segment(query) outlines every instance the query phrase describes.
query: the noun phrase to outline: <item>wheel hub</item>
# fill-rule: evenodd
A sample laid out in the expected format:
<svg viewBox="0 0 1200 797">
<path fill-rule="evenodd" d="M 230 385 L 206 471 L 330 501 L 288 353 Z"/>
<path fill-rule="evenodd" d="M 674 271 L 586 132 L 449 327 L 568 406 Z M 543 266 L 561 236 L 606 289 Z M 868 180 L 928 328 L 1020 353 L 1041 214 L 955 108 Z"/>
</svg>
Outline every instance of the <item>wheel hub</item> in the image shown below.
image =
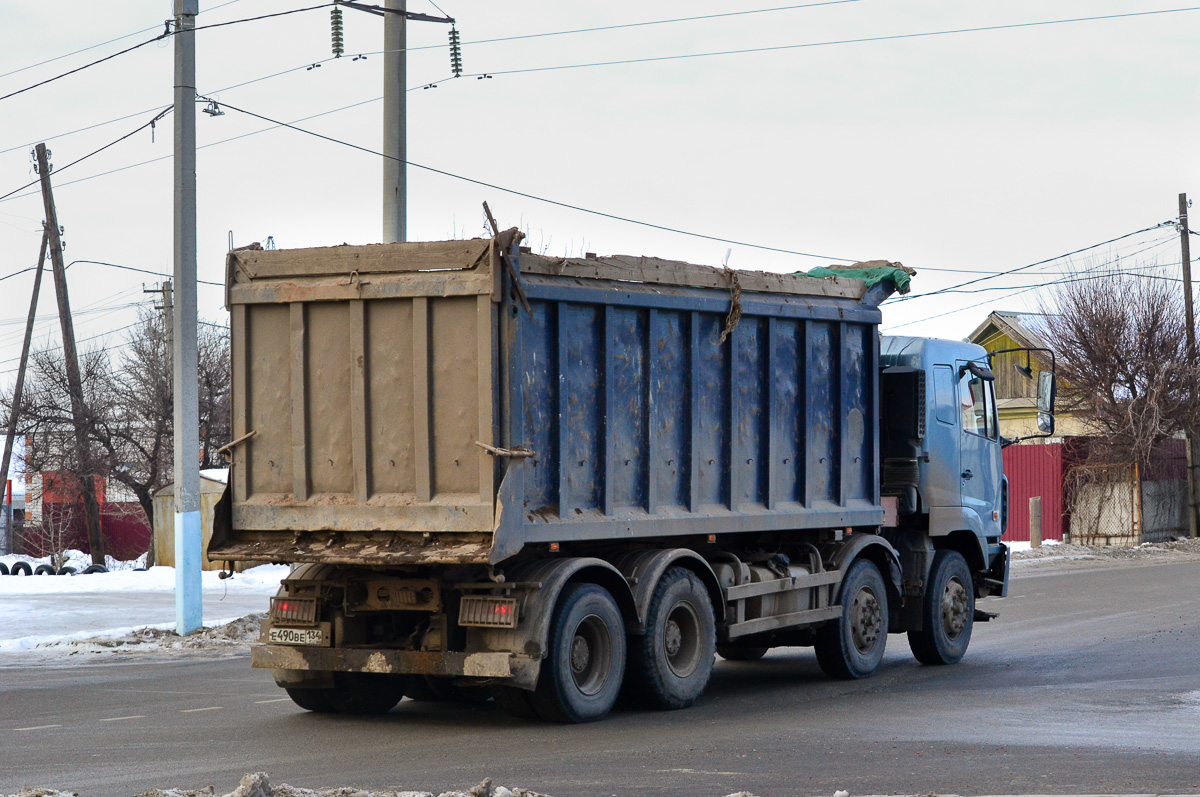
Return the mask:
<svg viewBox="0 0 1200 797">
<path fill-rule="evenodd" d="M 952 579 L 947 584 L 943 594 L 941 607 L 943 624 L 948 637 L 955 640 L 963 633 L 968 621 L 967 613 L 969 605 L 969 599 L 964 585 L 956 579 Z"/>
<path fill-rule="evenodd" d="M 674 620 L 669 620 L 666 626 L 665 633 L 665 648 L 668 656 L 673 657 L 677 655 L 682 645 L 682 633 L 678 623 Z"/>
<path fill-rule="evenodd" d="M 882 616 L 880 604 L 876 596 L 868 589 L 861 589 L 855 597 L 851 609 L 851 628 L 854 645 L 861 652 L 865 653 L 874 647 L 879 638 L 882 624 Z"/>
<path fill-rule="evenodd" d="M 590 662 L 591 656 L 590 645 L 585 637 L 578 635 L 573 638 L 570 655 L 570 662 L 573 673 L 580 675 L 586 671 Z"/>
</svg>

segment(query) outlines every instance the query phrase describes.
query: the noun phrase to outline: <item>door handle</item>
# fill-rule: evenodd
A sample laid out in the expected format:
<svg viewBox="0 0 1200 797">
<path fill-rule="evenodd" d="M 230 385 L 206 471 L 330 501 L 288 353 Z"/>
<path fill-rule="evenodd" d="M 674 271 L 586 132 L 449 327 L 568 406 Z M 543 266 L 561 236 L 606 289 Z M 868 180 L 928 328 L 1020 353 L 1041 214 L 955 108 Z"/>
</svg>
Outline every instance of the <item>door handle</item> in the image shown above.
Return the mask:
<svg viewBox="0 0 1200 797">
<path fill-rule="evenodd" d="M 964 470 L 961 474 L 962 479 L 969 480 L 974 477 L 972 471 L 968 469 L 969 470 Z"/>
</svg>

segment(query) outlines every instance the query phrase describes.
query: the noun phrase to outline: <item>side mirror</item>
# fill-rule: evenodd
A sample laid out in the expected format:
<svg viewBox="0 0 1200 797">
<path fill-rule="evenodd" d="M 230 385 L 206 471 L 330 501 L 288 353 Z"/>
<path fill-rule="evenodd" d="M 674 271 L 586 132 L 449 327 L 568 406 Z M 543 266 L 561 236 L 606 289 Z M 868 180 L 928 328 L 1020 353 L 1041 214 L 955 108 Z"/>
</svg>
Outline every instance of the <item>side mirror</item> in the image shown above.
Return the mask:
<svg viewBox="0 0 1200 797">
<path fill-rule="evenodd" d="M 1039 412 L 1039 429 L 1042 425 L 1041 414 L 1050 415 L 1053 411 L 1056 395 L 1056 377 L 1054 371 L 1039 371 L 1037 390 L 1037 408 Z"/>
<path fill-rule="evenodd" d="M 1039 432 L 1045 435 L 1053 435 L 1055 427 L 1054 416 L 1049 413 L 1039 411 L 1037 418 L 1037 425 Z"/>
</svg>

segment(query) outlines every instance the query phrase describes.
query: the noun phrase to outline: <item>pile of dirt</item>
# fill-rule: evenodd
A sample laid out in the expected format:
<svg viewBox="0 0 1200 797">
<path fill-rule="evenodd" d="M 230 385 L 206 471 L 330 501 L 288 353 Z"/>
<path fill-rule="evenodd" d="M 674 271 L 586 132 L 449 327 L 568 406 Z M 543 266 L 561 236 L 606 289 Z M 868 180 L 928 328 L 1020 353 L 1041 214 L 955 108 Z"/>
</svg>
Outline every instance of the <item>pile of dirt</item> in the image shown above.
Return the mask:
<svg viewBox="0 0 1200 797">
<path fill-rule="evenodd" d="M 1039 548 L 1013 552 L 1012 559 L 1017 562 L 1044 560 L 1060 561 L 1064 560 L 1151 561 L 1186 561 L 1200 559 L 1200 537 L 1159 543 L 1149 543 L 1136 546 L 1117 546 L 1069 544 L 1045 544 Z"/>
</svg>

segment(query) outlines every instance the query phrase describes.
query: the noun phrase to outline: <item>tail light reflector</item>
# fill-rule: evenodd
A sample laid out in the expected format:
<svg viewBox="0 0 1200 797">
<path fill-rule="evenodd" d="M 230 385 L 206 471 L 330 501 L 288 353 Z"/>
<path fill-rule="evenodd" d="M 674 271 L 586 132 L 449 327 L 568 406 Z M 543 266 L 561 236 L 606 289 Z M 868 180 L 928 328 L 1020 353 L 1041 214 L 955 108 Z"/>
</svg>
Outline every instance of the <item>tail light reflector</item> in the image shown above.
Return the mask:
<svg viewBox="0 0 1200 797">
<path fill-rule="evenodd" d="M 513 628 L 517 626 L 518 614 L 517 599 L 486 596 L 466 596 L 461 599 L 458 625 L 463 626 Z"/>
</svg>

